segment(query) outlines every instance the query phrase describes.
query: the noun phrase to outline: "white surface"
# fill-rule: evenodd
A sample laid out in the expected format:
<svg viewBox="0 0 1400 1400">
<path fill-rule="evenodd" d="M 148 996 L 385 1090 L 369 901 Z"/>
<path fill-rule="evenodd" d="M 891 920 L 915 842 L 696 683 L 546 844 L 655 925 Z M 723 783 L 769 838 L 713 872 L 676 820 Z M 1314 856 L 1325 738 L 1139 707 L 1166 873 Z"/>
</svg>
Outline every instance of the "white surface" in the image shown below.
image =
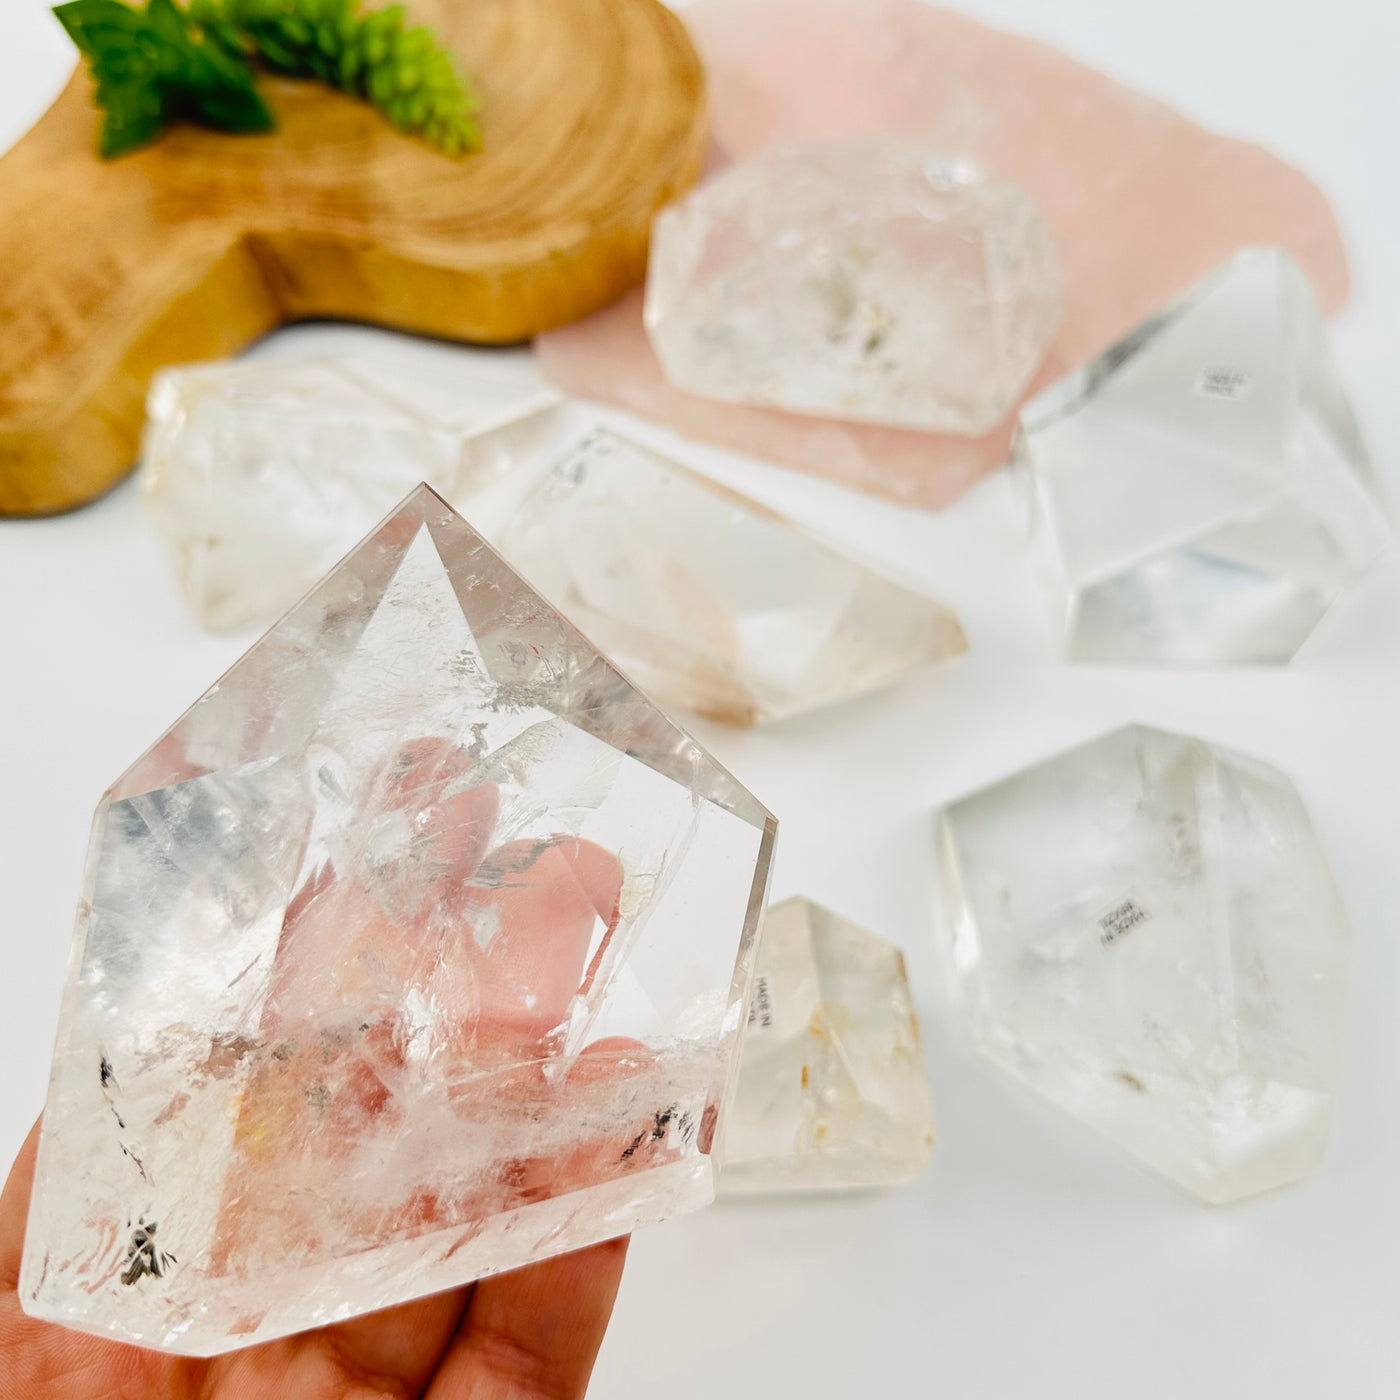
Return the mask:
<svg viewBox="0 0 1400 1400">
<path fill-rule="evenodd" d="M 956 1400 L 1392 1398 L 1400 1392 L 1400 1124 L 1400 734 L 1400 561 L 1395 554 L 1329 618 L 1293 669 L 1194 673 L 1052 666 L 1003 482 L 994 478 L 942 516 L 905 511 L 719 453 L 682 448 L 683 455 L 890 565 L 961 610 L 974 648 L 965 664 L 882 697 L 749 735 L 696 726 L 705 742 L 782 818 L 775 896 L 802 891 L 905 945 L 922 1008 L 939 1139 L 930 1168 L 911 1188 L 882 1197 L 720 1207 L 638 1236 L 591 1394 L 610 1400 L 648 1388 L 678 1400 L 933 1394 Z M 1348 1078 L 1325 1171 L 1300 1188 L 1221 1211 L 1202 1207 L 980 1065 L 958 1060 L 934 1016 L 928 935 L 934 880 L 926 814 L 931 805 L 1130 717 L 1187 730 L 1254 752 L 1292 773 L 1310 804 L 1355 919 L 1357 950 Z M 0 1028 L 0 1156 L 9 1157 L 39 1109 L 89 816 L 100 791 L 248 642 L 201 636 L 187 616 L 129 487 L 63 520 L 0 523 L 0 878 L 7 898 L 0 933 L 7 997 Z M 1261 140 L 1314 174 L 1335 202 L 1354 258 L 1355 298 L 1334 329 L 1340 359 L 1392 498 L 1400 498 L 1400 429 L 1393 412 L 1400 320 L 1400 187 L 1393 148 L 1400 128 L 1400 11 L 1391 0 L 1055 0 L 982 0 L 968 9 L 1051 40 L 1227 131 Z M 0 0 L 0 141 L 37 113 L 62 77 L 63 52 L 32 0 Z"/>
</svg>

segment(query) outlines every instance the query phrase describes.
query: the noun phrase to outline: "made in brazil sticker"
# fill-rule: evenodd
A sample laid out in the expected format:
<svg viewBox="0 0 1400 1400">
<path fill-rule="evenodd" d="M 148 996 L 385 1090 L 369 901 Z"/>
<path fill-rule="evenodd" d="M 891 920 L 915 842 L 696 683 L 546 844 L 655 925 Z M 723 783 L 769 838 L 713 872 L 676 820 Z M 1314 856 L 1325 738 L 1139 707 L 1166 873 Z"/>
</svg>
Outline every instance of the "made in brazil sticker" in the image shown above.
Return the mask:
<svg viewBox="0 0 1400 1400">
<path fill-rule="evenodd" d="M 1110 946 L 1147 922 L 1150 916 L 1140 902 L 1130 896 L 1120 901 L 1095 921 L 1100 941 L 1105 947 Z"/>
<path fill-rule="evenodd" d="M 1197 375 L 1195 389 L 1198 396 L 1215 400 L 1236 401 L 1246 397 L 1253 385 L 1253 376 L 1242 368 L 1223 365 L 1209 365 L 1202 368 Z"/>
</svg>

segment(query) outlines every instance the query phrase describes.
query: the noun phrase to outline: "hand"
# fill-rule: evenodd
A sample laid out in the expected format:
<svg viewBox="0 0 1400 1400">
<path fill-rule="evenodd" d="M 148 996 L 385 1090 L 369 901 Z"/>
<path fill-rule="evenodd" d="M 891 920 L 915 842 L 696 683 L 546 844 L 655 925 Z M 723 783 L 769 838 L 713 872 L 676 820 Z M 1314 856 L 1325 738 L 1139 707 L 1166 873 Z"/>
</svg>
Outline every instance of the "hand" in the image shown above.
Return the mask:
<svg viewBox="0 0 1400 1400">
<path fill-rule="evenodd" d="M 417 1229 L 441 1229 L 637 1171 L 675 1154 L 660 1110 L 637 1110 L 633 1085 L 653 1070 L 646 1046 L 613 1037 L 585 1045 L 562 1080 L 548 1081 L 540 1069 L 577 994 L 586 991 L 617 924 L 623 870 L 616 857 L 578 838 L 510 839 L 501 833 L 502 794 L 494 783 L 470 784 L 472 755 L 431 737 L 403 744 L 362 806 L 386 814 L 377 842 L 356 838 L 308 877 L 289 903 L 258 1036 L 263 1055 L 238 1118 L 233 1164 L 206 1268 L 215 1277 L 236 1261 L 272 1267 L 319 1236 L 306 1204 L 316 1193 L 288 1190 L 288 1182 L 324 1180 L 361 1137 L 392 1128 L 402 1140 L 404 1115 L 424 1098 L 466 1126 L 516 1110 L 522 1151 L 491 1172 L 441 1184 L 404 1180 L 400 1196 L 337 1202 L 336 1227 L 372 1243 L 390 1217 Z M 373 1400 L 559 1400 L 582 1396 L 613 1304 L 627 1245 L 619 1239 L 390 1309 L 207 1360 L 172 1357 L 30 1319 L 20 1308 L 17 1284 L 38 1136 L 37 1128 L 21 1153 L 0 1203 L 0 1400 Z M 636 1119 L 562 1154 L 530 1155 L 539 1109 L 562 1113 L 573 1094 L 597 1105 L 613 1084 Z M 430 1056 L 408 1057 L 396 1010 L 413 990 L 439 1011 Z M 588 947 L 600 918 L 607 928 L 591 966 Z M 391 920 L 379 895 L 387 882 L 398 906 Z M 121 1064 L 103 1093 L 120 1093 Z M 242 1202 L 265 1203 L 251 1219 Z"/>
<path fill-rule="evenodd" d="M 208 1360 L 173 1357 L 82 1334 L 28 1317 L 20 1307 L 17 1284 L 38 1136 L 37 1124 L 19 1155 L 0 1200 L 0 1400 L 380 1400 L 571 1400 L 584 1394 L 620 1281 L 627 1241 L 621 1238 L 481 1281 L 475 1285 Z"/>
</svg>

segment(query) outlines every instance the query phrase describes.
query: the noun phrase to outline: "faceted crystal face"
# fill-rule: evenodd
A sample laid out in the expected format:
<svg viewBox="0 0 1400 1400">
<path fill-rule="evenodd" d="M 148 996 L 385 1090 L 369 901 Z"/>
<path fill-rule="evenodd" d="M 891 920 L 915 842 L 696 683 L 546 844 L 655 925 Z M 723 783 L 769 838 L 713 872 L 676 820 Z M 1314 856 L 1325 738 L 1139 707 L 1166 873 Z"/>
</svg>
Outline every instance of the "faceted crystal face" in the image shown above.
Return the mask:
<svg viewBox="0 0 1400 1400">
<path fill-rule="evenodd" d="M 421 487 L 115 783 L 97 812 L 46 1111 L 19 1291 L 32 1315 L 147 1346 L 205 1355 L 386 1306 L 598 1240 L 706 1203 L 713 1194 L 710 1146 L 731 1068 L 775 827 L 766 811 L 539 599 L 433 492 Z"/>
<path fill-rule="evenodd" d="M 1019 188 L 984 177 L 976 168 L 889 137 L 800 143 L 768 150 L 725 170 L 659 216 L 655 223 L 644 322 L 668 380 L 681 389 L 715 399 L 770 405 L 797 413 L 959 434 L 985 433 L 1009 412 L 1043 356 L 1062 314 L 1060 280 L 1049 231 L 1032 202 Z"/>
<path fill-rule="evenodd" d="M 829 548 L 766 508 L 608 432 L 598 432 L 572 453 L 526 499 L 498 536 L 503 555 L 656 699 L 726 722 L 744 725 L 779 718 L 891 684 L 922 666 L 961 654 L 967 646 L 955 614 Z"/>
<path fill-rule="evenodd" d="M 1017 453 L 1030 494 L 1033 549 L 1070 657 L 1087 661 L 1204 663 L 1281 662 L 1289 660 L 1340 591 L 1371 563 L 1390 537 L 1386 514 L 1359 432 L 1326 345 L 1325 328 L 1310 288 L 1296 264 L 1281 250 L 1249 250 L 1240 255 L 1093 363 L 1031 401 L 1022 413 Z"/>
<path fill-rule="evenodd" d="M 768 910 L 760 933 L 753 987 L 741 1048 L 739 1079 L 725 1116 L 720 1193 L 881 1187 L 915 1176 L 927 1160 L 933 1139 L 930 1100 L 922 1063 L 918 1028 L 901 953 L 897 948 L 806 899 L 794 897 Z"/>
<path fill-rule="evenodd" d="M 452 500 L 501 474 L 531 450 L 558 395 L 529 382 L 478 368 L 451 372 L 418 364 L 409 371 L 384 357 L 304 355 L 274 359 L 219 363 L 165 371 L 155 378 L 149 399 L 142 482 L 148 514 L 168 542 L 182 589 L 202 625 L 216 631 L 272 619 L 290 606 L 420 481 Z"/>
<path fill-rule="evenodd" d="M 1207 1201 L 1224 1202 L 1292 1182 L 1316 1169 L 1324 1153 L 1339 1075 L 1350 950 L 1348 924 L 1322 850 L 1297 793 L 1284 775 L 1258 762 L 1194 739 L 1132 726 L 1061 755 L 951 805 L 941 816 L 939 837 L 951 968 L 970 1030 L 981 1053 Z"/>
</svg>

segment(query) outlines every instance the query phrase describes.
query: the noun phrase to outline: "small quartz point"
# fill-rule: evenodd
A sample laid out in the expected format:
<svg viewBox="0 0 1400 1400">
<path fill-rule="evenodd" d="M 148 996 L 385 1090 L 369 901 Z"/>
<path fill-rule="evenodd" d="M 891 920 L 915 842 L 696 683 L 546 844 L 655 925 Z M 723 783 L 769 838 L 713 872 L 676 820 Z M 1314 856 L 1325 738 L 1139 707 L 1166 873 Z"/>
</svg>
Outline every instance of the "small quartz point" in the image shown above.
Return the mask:
<svg viewBox="0 0 1400 1400">
<path fill-rule="evenodd" d="M 643 317 L 666 377 L 681 389 L 713 399 L 778 407 L 792 412 L 935 432 L 979 434 L 992 429 L 1015 404 L 1044 355 L 1063 311 L 1060 280 L 1049 229 L 1025 192 L 985 176 L 977 168 L 890 137 L 807 142 L 771 149 L 722 171 L 657 217 Z"/>
<path fill-rule="evenodd" d="M 597 1241 L 705 1204 L 713 1197 L 712 1143 L 732 1072 L 775 826 L 763 808 L 537 596 L 430 490 L 421 486 L 179 720 L 106 794 L 96 814 L 44 1121 L 18 1292 L 31 1315 L 147 1347 L 204 1356 L 379 1309 Z"/>
<path fill-rule="evenodd" d="M 1140 663 L 1265 663 L 1289 661 L 1335 599 L 1382 551 L 1391 533 L 1380 491 L 1326 341 L 1325 326 L 1308 282 L 1287 252 L 1245 250 L 1098 359 L 1032 400 L 1022 412 L 1016 455 L 1029 493 L 1034 556 L 1068 655 L 1084 661 Z"/>
<path fill-rule="evenodd" d="M 726 1112 L 720 1178 L 720 1194 L 889 1186 L 912 1178 L 926 1163 L 933 1141 L 933 1124 L 916 1017 L 900 950 L 805 898 L 792 898 L 769 909 L 761 929 L 746 1027 L 742 1035 L 738 1083 Z"/>
<path fill-rule="evenodd" d="M 532 491 L 498 533 L 500 550 L 539 590 L 656 699 L 728 723 L 746 725 L 781 718 L 889 685 L 926 665 L 960 655 L 967 647 L 957 616 L 939 604 L 888 580 L 810 536 L 782 516 L 628 440 L 601 430 L 584 441 Z"/>
<path fill-rule="evenodd" d="M 1135 726 L 1111 733 L 952 804 L 941 815 L 939 831 L 949 970 L 974 1043 L 985 1056 L 1206 1201 L 1222 1203 L 1294 1182 L 1315 1170 L 1323 1158 L 1338 1087 L 1351 947 L 1348 922 L 1325 857 L 1300 799 L 1287 777 L 1259 762 L 1202 741 Z"/>
<path fill-rule="evenodd" d="M 528 379 L 472 365 L 453 370 L 415 362 L 410 368 L 385 356 L 304 354 L 197 365 L 160 372 L 150 390 L 141 482 L 147 513 L 170 547 L 180 585 L 203 627 L 223 631 L 270 620 L 286 610 L 420 481 L 452 501 L 497 478 L 537 447 L 559 394 Z"/>
</svg>

